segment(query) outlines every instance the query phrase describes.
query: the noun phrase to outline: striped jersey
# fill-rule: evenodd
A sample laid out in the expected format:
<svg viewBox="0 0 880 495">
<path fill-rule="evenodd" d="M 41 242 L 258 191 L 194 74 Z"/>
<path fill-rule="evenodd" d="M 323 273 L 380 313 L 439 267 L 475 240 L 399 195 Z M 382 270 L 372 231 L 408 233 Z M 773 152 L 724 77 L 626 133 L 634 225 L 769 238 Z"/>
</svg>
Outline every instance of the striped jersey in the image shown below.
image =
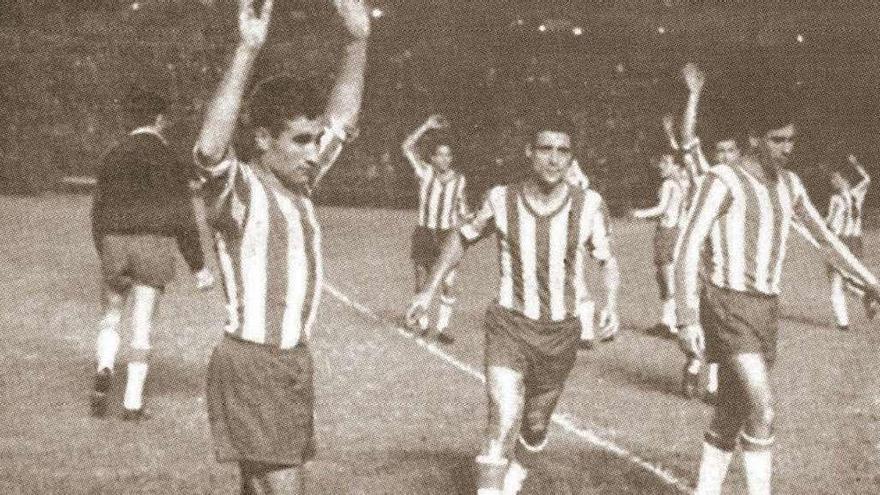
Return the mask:
<svg viewBox="0 0 880 495">
<path fill-rule="evenodd" d="M 825 226 L 821 218 L 810 201 L 798 176 L 789 170 L 780 171 L 777 182 L 765 183 L 750 174 L 740 165 L 719 164 L 710 170 L 701 184 L 684 230 L 678 239 L 676 269 L 676 299 L 679 322 L 683 324 L 696 323 L 698 307 L 698 271 L 703 274 L 707 282 L 719 287 L 753 294 L 778 295 L 790 226 L 794 221 L 801 222 L 812 235 L 828 248 L 824 253 L 835 266 L 862 281 L 876 280 Z M 700 256 L 707 237 L 711 248 L 707 256 Z"/>
<path fill-rule="evenodd" d="M 465 195 L 465 188 L 466 182 L 463 174 L 450 170 L 445 178 L 439 175 L 433 166 L 426 165 L 414 167 L 420 182 L 419 195 L 419 211 L 418 225 L 424 227 L 435 230 L 448 230 L 458 226 L 461 219 L 467 216 L 467 207 Z"/>
<path fill-rule="evenodd" d="M 686 186 L 678 177 L 675 176 L 664 179 L 658 192 L 658 203 L 654 206 L 650 208 L 638 210 L 634 213 L 635 217 L 646 219 L 657 218 L 661 226 L 665 228 L 674 228 L 678 226 L 679 219 L 683 214 L 682 207 L 686 204 L 685 197 L 687 190 Z"/>
<path fill-rule="evenodd" d="M 847 191 L 837 192 L 831 196 L 826 222 L 830 230 L 840 237 L 853 237 L 862 235 L 862 209 L 869 183 L 867 179 Z"/>
<path fill-rule="evenodd" d="M 536 211 L 524 193 L 522 184 L 506 186 L 496 186 L 489 191 L 483 204 L 472 220 L 462 225 L 459 232 L 467 239 L 473 241 L 494 230 L 497 238 L 500 279 L 497 301 L 499 305 L 537 321 L 560 321 L 577 315 L 578 304 L 588 298 L 585 276 L 585 262 L 588 255 L 602 261 L 610 259 L 610 233 L 607 212 L 601 197 L 597 192 L 567 186 L 565 200 L 554 211 L 543 214 Z"/>
<path fill-rule="evenodd" d="M 196 158 L 207 181 L 203 189 L 208 209 L 209 222 L 214 231 L 215 246 L 225 292 L 227 313 L 226 332 L 242 340 L 287 349 L 307 341 L 316 317 L 322 285 L 321 232 L 309 193 L 339 154 L 344 138 L 343 133 L 325 129 L 314 176 L 310 184 L 299 186 L 285 183 L 270 170 L 239 160 L 231 150 L 225 159 L 213 166 L 204 164 L 196 149 Z"/>
</svg>

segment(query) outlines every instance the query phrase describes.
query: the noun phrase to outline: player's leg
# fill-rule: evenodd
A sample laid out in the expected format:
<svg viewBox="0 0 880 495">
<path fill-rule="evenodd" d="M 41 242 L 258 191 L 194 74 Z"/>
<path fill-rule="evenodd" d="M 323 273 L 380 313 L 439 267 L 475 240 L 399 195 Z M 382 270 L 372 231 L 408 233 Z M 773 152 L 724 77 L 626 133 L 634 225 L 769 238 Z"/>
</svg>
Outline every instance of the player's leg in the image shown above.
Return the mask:
<svg viewBox="0 0 880 495">
<path fill-rule="evenodd" d="M 135 284 L 131 290 L 131 321 L 132 339 L 130 345 L 131 350 L 127 370 L 127 380 L 123 402 L 126 419 L 137 419 L 144 413 L 143 398 L 144 388 L 149 369 L 149 358 L 151 346 L 151 336 L 154 318 L 157 311 L 161 289 L 147 285 Z"/>
<path fill-rule="evenodd" d="M 417 226 L 414 231 L 411 238 L 411 251 L 410 256 L 413 263 L 414 277 L 414 292 L 419 293 L 426 285 L 432 264 L 432 245 L 429 230 L 423 227 Z M 429 322 L 427 312 L 416 321 L 420 331 L 423 333 L 428 330 Z"/>
<path fill-rule="evenodd" d="M 584 300 L 578 304 L 578 317 L 580 325 L 580 341 L 579 346 L 583 349 L 589 349 L 593 347 L 596 338 L 595 331 L 595 302 L 591 300 Z"/>
<path fill-rule="evenodd" d="M 731 365 L 727 364 L 719 367 L 719 381 L 714 413 L 711 423 L 705 434 L 697 485 L 695 495 L 719 495 L 737 445 L 740 432 L 749 410 L 746 406 L 740 387 Z"/>
<path fill-rule="evenodd" d="M 505 479 L 515 447 L 524 403 L 524 389 L 522 373 L 513 369 L 499 366 L 488 366 L 486 372 L 486 390 L 488 398 L 488 417 L 481 451 L 476 460 L 478 475 L 478 495 L 499 495 L 503 493 Z"/>
<path fill-rule="evenodd" d="M 838 329 L 845 331 L 849 329 L 849 323 L 847 303 L 845 293 L 844 281 L 842 276 L 839 272 L 835 271 L 830 274 L 831 297 L 832 307 Z"/>
<path fill-rule="evenodd" d="M 243 462 L 239 464 L 241 476 L 241 494 L 246 495 L 298 495 L 303 493 L 303 481 L 302 470 L 300 466 L 274 466 L 251 462 Z"/>
<path fill-rule="evenodd" d="M 745 353 L 736 355 L 731 364 L 742 392 L 742 398 L 748 409 L 740 436 L 749 495 L 769 495 L 771 491 L 772 461 L 772 449 L 774 442 L 774 409 L 772 388 L 769 373 L 769 367 L 763 355 L 759 353 Z"/>
<path fill-rule="evenodd" d="M 716 362 L 709 361 L 707 367 L 707 377 L 705 393 L 706 392 L 705 400 L 710 403 L 714 403 L 717 397 L 719 386 L 719 364 Z"/>
<path fill-rule="evenodd" d="M 674 285 L 674 264 L 671 262 L 663 265 L 660 269 L 662 280 L 661 290 L 662 306 L 662 312 L 661 323 L 669 328 L 670 334 L 677 334 L 677 327 L 676 308 L 673 289 Z"/>
<path fill-rule="evenodd" d="M 456 270 L 451 270 L 443 280 L 442 291 L 439 300 L 439 304 L 436 323 L 437 340 L 444 344 L 450 344 L 454 343 L 454 337 L 445 332 L 449 325 L 454 305 L 456 301 L 455 281 L 456 279 Z"/>
<path fill-rule="evenodd" d="M 102 308 L 96 345 L 96 360 L 97 364 L 93 387 L 90 396 L 91 413 L 96 416 L 102 416 L 106 414 L 108 397 L 112 384 L 115 362 L 120 342 L 119 329 L 125 305 L 125 291 L 116 288 L 105 282 L 102 282 L 101 304 Z"/>
</svg>

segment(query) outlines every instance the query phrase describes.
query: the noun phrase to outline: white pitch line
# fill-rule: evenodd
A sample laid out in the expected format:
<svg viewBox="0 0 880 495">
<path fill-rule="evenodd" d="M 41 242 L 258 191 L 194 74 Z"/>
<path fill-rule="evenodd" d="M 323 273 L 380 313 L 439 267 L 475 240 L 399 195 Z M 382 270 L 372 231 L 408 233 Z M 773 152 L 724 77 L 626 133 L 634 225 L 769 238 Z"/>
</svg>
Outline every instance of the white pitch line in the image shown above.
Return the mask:
<svg viewBox="0 0 880 495">
<path fill-rule="evenodd" d="M 687 482 L 678 478 L 669 471 L 650 462 L 598 434 L 592 430 L 577 426 L 581 422 L 573 415 L 565 413 L 556 413 L 552 416 L 551 420 L 564 430 L 577 437 L 605 451 L 636 465 L 652 474 L 668 485 L 673 487 L 683 494 L 692 495 L 694 492 Z M 413 339 L 411 334 L 401 327 L 394 326 L 395 330 L 403 337 L 412 340 L 419 346 L 444 361 L 448 364 L 481 382 L 485 383 L 485 376 L 481 372 L 440 349 L 432 343 L 420 338 Z M 342 303 L 354 309 L 372 321 L 379 323 L 383 322 L 382 318 L 367 307 L 349 297 L 325 281 L 323 285 L 325 290 Z"/>
</svg>

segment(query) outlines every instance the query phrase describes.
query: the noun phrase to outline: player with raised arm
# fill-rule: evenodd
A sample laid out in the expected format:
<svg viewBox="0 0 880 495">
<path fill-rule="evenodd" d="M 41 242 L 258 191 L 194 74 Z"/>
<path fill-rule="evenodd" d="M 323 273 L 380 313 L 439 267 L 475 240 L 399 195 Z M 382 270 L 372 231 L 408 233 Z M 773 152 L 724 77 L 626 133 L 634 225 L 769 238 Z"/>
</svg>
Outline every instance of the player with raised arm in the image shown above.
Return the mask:
<svg viewBox="0 0 880 495">
<path fill-rule="evenodd" d="M 713 418 L 705 435 L 696 493 L 702 495 L 719 494 L 737 443 L 741 445 L 749 495 L 771 494 L 772 450 L 774 443 L 774 401 L 770 373 L 776 357 L 780 284 L 789 230 L 792 222 L 800 222 L 818 241 L 827 260 L 861 287 L 874 304 L 877 300 L 878 281 L 827 228 L 812 204 L 798 176 L 785 168 L 793 150 L 796 129 L 792 119 L 793 103 L 785 92 L 767 92 L 753 95 L 755 107 L 745 114 L 750 148 L 741 159 L 712 167 L 702 181 L 678 244 L 676 267 L 676 294 L 680 343 L 686 351 L 695 355 L 707 354 L 709 360 L 719 363 L 719 385 Z M 712 249 L 710 257 L 703 254 L 707 240 Z"/>
<path fill-rule="evenodd" d="M 556 118 L 537 123 L 525 153 L 532 166 L 531 176 L 519 183 L 491 188 L 475 217 L 461 226 L 457 234 L 448 237 L 427 285 L 413 300 L 407 312 L 407 319 L 412 322 L 425 312 L 447 273 L 458 264 L 464 253 L 465 243 L 470 244 L 494 232 L 498 240 L 500 273 L 499 294 L 484 317 L 486 388 L 489 401 L 488 416 L 481 453 L 477 458 L 478 495 L 514 494 L 519 490 L 527 471 L 516 459 L 542 450 L 546 443 L 550 419 L 575 360 L 579 341 L 578 303 L 583 300 L 585 260 L 590 255 L 603 266 L 607 300 L 600 317 L 600 326 L 608 328 L 610 322 L 615 322 L 619 275 L 617 263 L 611 252 L 608 219 L 602 197 L 593 190 L 570 187 L 564 178 L 572 159 L 572 131 L 567 121 Z"/>
<path fill-rule="evenodd" d="M 870 177 L 854 155 L 850 154 L 847 158 L 848 163 L 860 174 L 860 180 L 855 186 L 851 186 L 842 170 L 834 170 L 831 175 L 831 182 L 835 192 L 831 196 L 826 222 L 829 228 L 860 260 L 864 254 L 862 234 L 862 221 L 863 205 L 870 183 Z M 832 305 L 838 329 L 845 331 L 849 329 L 849 318 L 845 291 L 852 286 L 846 283 L 841 273 L 830 267 L 829 274 L 831 285 L 831 295 Z M 873 318 L 873 312 L 868 306 L 867 311 L 869 318 Z M 855 290 L 856 295 L 861 296 L 860 291 Z"/>
<path fill-rule="evenodd" d="M 657 219 L 653 243 L 653 259 L 655 267 L 655 276 L 660 292 L 661 306 L 661 322 L 656 326 L 660 335 L 672 335 L 676 331 L 673 269 L 674 249 L 678 234 L 678 224 L 686 191 L 683 187 L 678 165 L 672 154 L 666 153 L 652 159 L 652 163 L 658 170 L 663 180 L 658 195 L 658 203 L 650 208 L 633 210 L 632 216 L 637 219 Z"/>
<path fill-rule="evenodd" d="M 148 375 L 152 330 L 160 299 L 166 285 L 174 279 L 175 243 L 195 277 L 197 286 L 204 291 L 213 285 L 213 276 L 206 266 L 189 184 L 191 177 L 185 173 L 192 169 L 178 160 L 166 140 L 165 131 L 170 125 L 166 100 L 156 93 L 138 88 L 127 94 L 122 107 L 132 129 L 120 142 L 111 146 L 101 159 L 91 214 L 93 237 L 101 261 L 101 315 L 97 340 L 97 369 L 90 397 L 91 414 L 101 417 L 106 414 L 120 340 L 119 329 L 126 305 L 130 304 L 132 338 L 123 403 L 123 420 L 138 420 L 147 418 L 144 402 L 144 387 Z"/>
<path fill-rule="evenodd" d="M 406 139 L 401 147 L 420 183 L 419 190 L 418 223 L 412 236 L 411 258 L 414 265 L 416 294 L 423 289 L 429 274 L 440 253 L 443 242 L 469 214 L 465 195 L 466 181 L 465 176 L 451 167 L 453 157 L 451 145 L 444 141 L 438 141 L 434 145 L 428 162 L 423 159 L 418 150 L 418 142 L 428 131 L 448 128 L 448 121 L 440 115 L 431 116 Z M 452 269 L 444 280 L 435 326 L 437 340 L 444 344 L 454 343 L 454 338 L 445 331 L 449 324 L 456 297 L 454 287 L 456 272 Z M 428 330 L 428 315 L 424 314 L 416 323 L 423 334 Z"/>
<path fill-rule="evenodd" d="M 314 456 L 313 425 L 314 410 L 312 360 L 309 345 L 322 288 L 321 233 L 310 195 L 338 155 L 347 136 L 354 132 L 362 97 L 370 21 L 367 7 L 361 0 L 333 0 L 350 36 L 327 104 L 323 109 L 317 92 L 308 83 L 285 74 L 257 83 L 246 105 L 255 154 L 248 162 L 239 158 L 232 144 L 249 76 L 268 34 L 273 0 L 264 0 L 258 13 L 252 0 L 239 0 L 239 23 L 240 39 L 218 89 L 210 103 L 194 151 L 195 160 L 206 181 L 204 189 L 224 284 L 228 317 L 222 341 L 215 346 L 207 369 L 207 398 L 208 416 L 218 461 L 239 463 L 242 493 L 300 493 L 302 489 L 302 465 Z"/>
</svg>

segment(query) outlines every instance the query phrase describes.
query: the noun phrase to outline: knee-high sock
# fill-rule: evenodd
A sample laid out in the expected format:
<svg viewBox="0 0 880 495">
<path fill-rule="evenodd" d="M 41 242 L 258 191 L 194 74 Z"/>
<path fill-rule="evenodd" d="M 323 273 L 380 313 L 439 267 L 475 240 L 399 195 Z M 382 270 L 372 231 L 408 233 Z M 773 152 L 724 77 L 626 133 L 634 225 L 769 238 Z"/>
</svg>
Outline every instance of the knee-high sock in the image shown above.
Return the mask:
<svg viewBox="0 0 880 495">
<path fill-rule="evenodd" d="M 832 308 L 835 316 L 836 322 L 838 326 L 848 326 L 849 324 L 847 303 L 844 290 L 844 283 L 842 278 L 839 274 L 835 274 L 832 279 L 831 286 L 831 292 Z"/>
<path fill-rule="evenodd" d="M 707 381 L 706 390 L 711 393 L 716 393 L 718 389 L 718 363 L 712 363 L 708 364 L 708 377 Z"/>
<path fill-rule="evenodd" d="M 581 329 L 581 334 L 580 336 L 581 340 L 590 340 L 595 338 L 594 326 L 595 312 L 595 303 L 592 301 L 586 301 L 579 304 L 578 310 Z"/>
<path fill-rule="evenodd" d="M 677 323 L 676 314 L 676 307 L 675 300 L 672 298 L 663 301 L 662 308 L 662 312 L 661 323 L 669 327 L 672 331 L 676 330 Z"/>
<path fill-rule="evenodd" d="M 749 495 L 771 495 L 772 468 L 772 454 L 773 438 L 761 439 L 754 438 L 742 432 L 740 436 L 743 453 L 743 461 Z"/>
<path fill-rule="evenodd" d="M 126 409 L 133 410 L 142 408 L 143 404 L 143 395 L 145 382 L 148 372 L 149 367 L 145 359 L 144 361 L 133 361 L 128 363 L 127 372 L 127 380 L 123 404 Z"/>
<path fill-rule="evenodd" d="M 487 455 L 481 455 L 476 458 L 477 476 L 478 476 L 477 485 L 477 495 L 501 495 L 509 465 L 508 459 Z"/>
<path fill-rule="evenodd" d="M 457 300 L 453 297 L 442 295 L 440 299 L 436 323 L 436 330 L 439 332 L 443 332 L 449 325 L 452 313 L 452 308 L 456 301 Z"/>
<path fill-rule="evenodd" d="M 699 471 L 697 486 L 695 490 L 695 495 L 720 495 L 722 486 L 727 473 L 733 456 L 733 451 L 722 449 L 712 443 L 704 441 L 701 461 Z"/>
<path fill-rule="evenodd" d="M 121 320 L 120 315 L 106 315 L 101 321 L 96 345 L 97 351 L 97 369 L 100 370 L 106 368 L 112 371 L 115 365 L 115 359 L 118 352 L 120 341 L 120 337 L 118 331 L 118 327 Z"/>
</svg>

